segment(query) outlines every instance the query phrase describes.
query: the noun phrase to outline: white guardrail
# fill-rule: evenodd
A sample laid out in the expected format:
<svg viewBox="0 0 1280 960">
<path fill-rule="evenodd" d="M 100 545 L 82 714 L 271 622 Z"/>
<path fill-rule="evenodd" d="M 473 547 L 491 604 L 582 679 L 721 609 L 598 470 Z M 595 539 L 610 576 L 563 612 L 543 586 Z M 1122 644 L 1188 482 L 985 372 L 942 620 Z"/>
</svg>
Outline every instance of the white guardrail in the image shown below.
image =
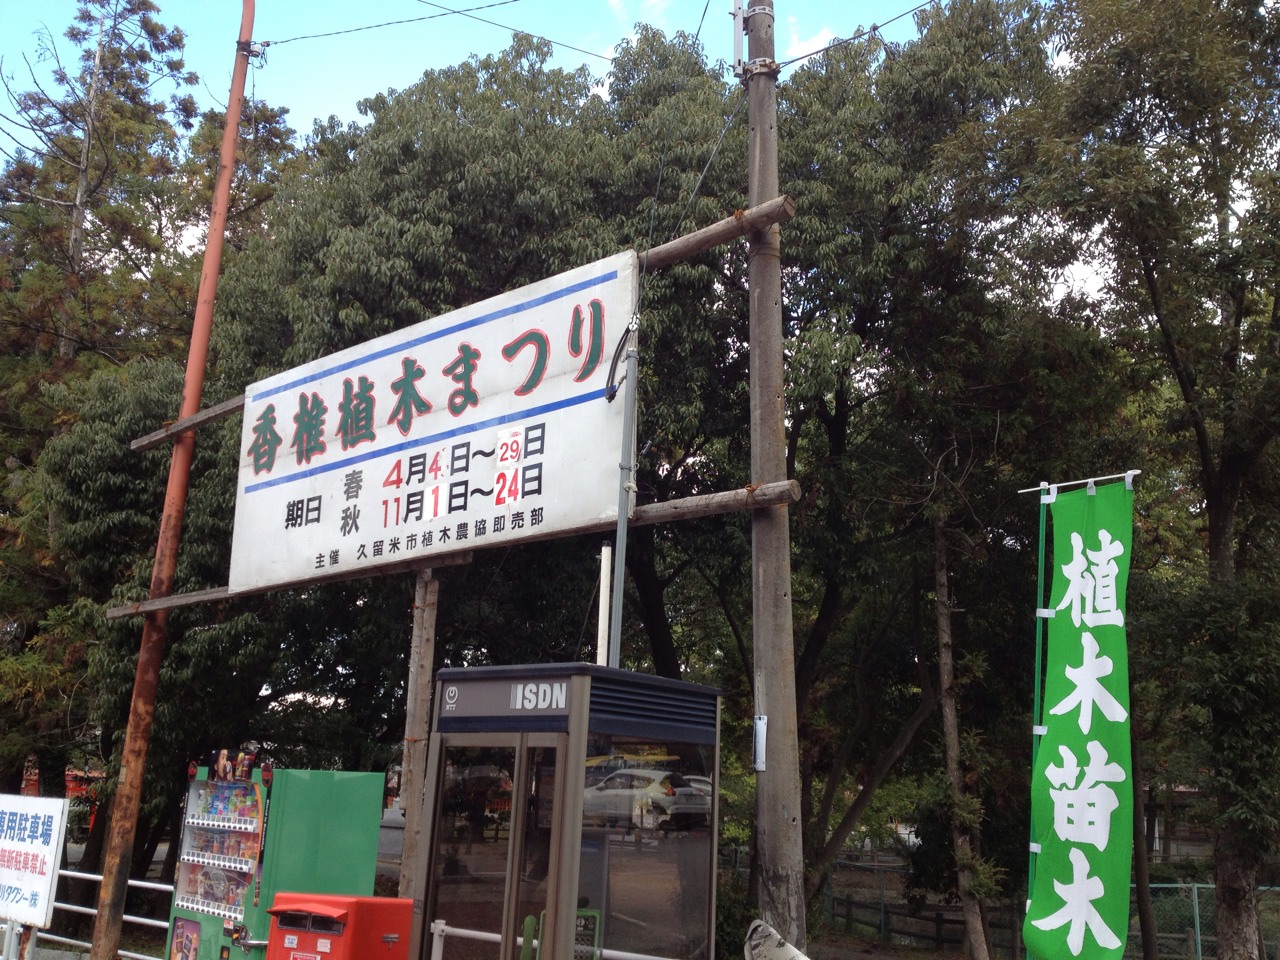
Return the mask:
<svg viewBox="0 0 1280 960">
<path fill-rule="evenodd" d="M 444 941 L 448 936 L 492 943 L 501 943 L 500 934 L 449 926 L 443 919 L 431 922 L 430 929 L 433 938 L 431 960 L 442 960 L 444 951 Z M 575 957 L 593 957 L 599 960 L 670 960 L 672 959 L 645 954 L 639 954 L 609 949 L 588 948 L 580 950 L 575 948 L 574 953 Z M 516 943 L 520 946 L 524 946 L 524 937 L 516 936 Z M 536 939 L 530 942 L 535 956 L 538 944 Z"/>
<path fill-rule="evenodd" d="M 15 922 L 9 922 L 6 929 L 0 960 L 22 960 L 18 952 L 22 926 Z M 48 933 L 42 930 L 36 930 L 33 939 L 35 945 L 54 945 L 79 948 L 87 952 L 91 947 L 91 943 Z M 150 881 L 130 879 L 128 883 L 129 888 L 147 890 L 168 894 L 171 900 L 175 886 Z M 124 922 L 156 929 L 168 930 L 168 921 L 125 914 L 122 918 Z M 96 917 L 96 907 L 87 907 L 55 900 L 53 909 Z M 59 879 L 77 879 L 100 883 L 102 875 L 62 869 L 58 872 Z M 117 956 L 126 960 L 162 960 L 164 958 L 118 949 Z M 27 954 L 34 957 L 34 948 Z"/>
</svg>

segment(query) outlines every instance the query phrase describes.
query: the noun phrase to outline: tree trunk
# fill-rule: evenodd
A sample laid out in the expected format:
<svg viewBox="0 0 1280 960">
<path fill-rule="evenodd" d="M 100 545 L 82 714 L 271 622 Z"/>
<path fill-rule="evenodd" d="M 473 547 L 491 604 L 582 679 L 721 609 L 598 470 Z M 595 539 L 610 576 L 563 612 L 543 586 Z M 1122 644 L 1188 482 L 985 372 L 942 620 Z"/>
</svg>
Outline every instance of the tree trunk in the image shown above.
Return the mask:
<svg viewBox="0 0 1280 960">
<path fill-rule="evenodd" d="M 1220 960 L 1257 960 L 1261 957 L 1258 929 L 1257 867 L 1252 858 L 1240 855 L 1238 845 L 1252 842 L 1245 836 L 1224 837 L 1225 832 L 1247 832 L 1247 828 L 1235 830 L 1229 825 L 1217 838 L 1214 860 L 1215 894 L 1218 945 L 1217 956 Z"/>
<path fill-rule="evenodd" d="M 821 891 L 824 881 L 848 839 L 869 807 L 873 798 L 894 765 L 906 750 L 919 730 L 937 706 L 938 696 L 929 683 L 922 685 L 921 701 L 911 716 L 900 727 L 893 743 L 879 756 L 869 772 L 863 778 L 858 794 L 827 838 L 806 860 L 805 894 L 807 902 L 812 904 Z M 829 822 L 825 816 L 816 822 L 820 826 Z M 837 772 L 845 768 L 841 765 L 833 768 Z M 820 831 L 815 827 L 815 834 Z"/>
<path fill-rule="evenodd" d="M 1173 800 L 1173 784 L 1165 784 L 1161 797 L 1161 803 L 1164 811 L 1163 826 L 1160 837 L 1161 851 L 1161 857 L 1167 863 L 1172 857 L 1172 837 L 1175 825 L 1175 812 Z"/>
<path fill-rule="evenodd" d="M 1220 808 L 1219 818 L 1222 825 L 1214 840 L 1215 911 L 1218 939 L 1217 954 L 1219 960 L 1260 960 L 1259 920 L 1256 842 L 1249 825 L 1230 818 Z M 1228 588 L 1236 579 L 1235 531 L 1241 484 L 1241 478 L 1236 462 L 1224 455 L 1206 504 L 1208 516 L 1208 556 L 1210 576 L 1216 585 Z M 1234 652 L 1223 648 L 1220 653 L 1230 657 Z"/>
<path fill-rule="evenodd" d="M 1151 899 L 1147 836 L 1143 798 L 1146 790 L 1141 771 L 1138 738 L 1131 713 L 1130 735 L 1133 797 L 1134 878 L 1140 931 L 1141 931 L 1143 960 L 1157 960 L 1156 928 Z"/>
<path fill-rule="evenodd" d="M 165 858 L 162 864 L 159 879 L 159 883 L 174 884 L 176 876 L 176 868 L 181 848 L 182 833 L 184 818 L 184 803 L 179 803 L 173 810 L 169 818 L 168 835 L 169 842 Z"/>
<path fill-rule="evenodd" d="M 131 876 L 144 879 L 150 871 L 160 844 L 168 831 L 174 806 L 180 810 L 181 800 L 175 800 L 169 811 L 163 813 L 151 821 L 144 835 L 140 835 L 135 842 Z"/>
<path fill-rule="evenodd" d="M 25 760 L 0 767 L 0 793 L 7 794 L 19 794 L 24 780 Z"/>
<path fill-rule="evenodd" d="M 66 798 L 67 751 L 61 747 L 45 750 L 36 750 L 36 759 L 38 770 L 40 797 Z"/>
<path fill-rule="evenodd" d="M 105 837 L 109 823 L 112 801 L 109 797 L 99 802 L 90 827 L 89 834 L 80 859 L 73 867 L 77 872 L 92 873 L 100 872 Z M 99 890 L 95 881 L 67 878 L 64 885 L 60 883 L 60 899 L 80 906 L 93 907 Z M 83 937 L 92 926 L 92 919 L 82 914 L 65 911 L 55 911 L 55 928 L 59 933 L 75 937 Z"/>
<path fill-rule="evenodd" d="M 103 51 L 105 41 L 104 18 L 100 18 L 98 43 L 89 87 L 86 93 L 84 107 L 83 136 L 79 161 L 75 200 L 72 209 L 68 237 L 69 272 L 76 283 L 72 286 L 72 295 L 78 295 L 83 266 L 84 226 L 87 215 L 90 158 L 95 129 L 97 102 L 100 82 Z M 75 356 L 76 342 L 73 335 L 74 319 L 71 314 L 70 304 L 63 306 L 62 328 L 59 332 L 58 353 L 60 358 L 68 360 Z"/>
<path fill-rule="evenodd" d="M 646 635 L 649 640 L 655 675 L 672 679 L 680 679 L 681 667 L 665 605 L 665 586 L 655 566 L 655 550 L 652 531 L 647 529 L 640 532 L 634 532 L 629 540 L 626 568 L 631 577 L 636 596 L 637 610 Z"/>
<path fill-rule="evenodd" d="M 952 806 L 952 839 L 958 874 L 958 892 L 962 907 L 970 958 L 974 960 L 991 960 L 980 903 L 973 893 L 975 851 L 972 837 L 977 828 L 964 812 L 975 805 L 967 802 L 961 770 L 957 702 L 955 686 L 950 597 L 948 583 L 948 553 L 946 533 L 947 512 L 939 505 L 934 520 L 936 613 L 939 657 L 939 679 L 944 737 L 945 764 Z"/>
</svg>

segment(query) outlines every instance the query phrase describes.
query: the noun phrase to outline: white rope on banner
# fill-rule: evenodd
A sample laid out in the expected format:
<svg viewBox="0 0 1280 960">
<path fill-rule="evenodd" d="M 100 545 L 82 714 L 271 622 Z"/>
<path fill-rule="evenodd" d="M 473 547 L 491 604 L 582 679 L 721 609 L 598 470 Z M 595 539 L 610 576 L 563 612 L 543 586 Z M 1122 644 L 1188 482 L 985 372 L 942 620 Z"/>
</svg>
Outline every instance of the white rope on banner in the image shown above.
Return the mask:
<svg viewBox="0 0 1280 960">
<path fill-rule="evenodd" d="M 1132 489 L 1134 478 L 1143 472 L 1140 470 L 1131 470 L 1124 473 L 1110 475 L 1054 484 L 1043 482 L 1037 486 L 1016 491 L 1020 494 L 1035 492 L 1051 495 L 1051 499 L 1043 502 L 1052 502 L 1059 488 L 1074 486 L 1087 485 L 1092 489 L 1096 483 L 1113 480 L 1124 479 L 1127 489 Z"/>
</svg>

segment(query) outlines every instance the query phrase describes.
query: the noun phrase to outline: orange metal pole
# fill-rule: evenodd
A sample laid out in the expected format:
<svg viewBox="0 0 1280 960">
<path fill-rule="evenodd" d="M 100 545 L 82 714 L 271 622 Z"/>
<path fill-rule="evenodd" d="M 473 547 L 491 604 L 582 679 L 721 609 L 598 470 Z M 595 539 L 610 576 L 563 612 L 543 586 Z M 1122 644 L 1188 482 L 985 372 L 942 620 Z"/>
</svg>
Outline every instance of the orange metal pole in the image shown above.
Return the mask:
<svg viewBox="0 0 1280 960">
<path fill-rule="evenodd" d="M 159 675 L 167 634 L 167 610 L 147 614 L 142 633 L 129 718 L 124 742 L 118 786 L 115 792 L 90 960 L 114 960 L 118 950 L 150 735 L 154 716 Z M 180 417 L 187 418 L 199 412 L 223 244 L 254 17 L 254 0 L 243 0 L 242 16 L 193 327 L 191 335 Z M 156 599 L 171 595 L 195 443 L 194 431 L 187 431 L 175 439 L 155 557 L 149 598 Z"/>
</svg>

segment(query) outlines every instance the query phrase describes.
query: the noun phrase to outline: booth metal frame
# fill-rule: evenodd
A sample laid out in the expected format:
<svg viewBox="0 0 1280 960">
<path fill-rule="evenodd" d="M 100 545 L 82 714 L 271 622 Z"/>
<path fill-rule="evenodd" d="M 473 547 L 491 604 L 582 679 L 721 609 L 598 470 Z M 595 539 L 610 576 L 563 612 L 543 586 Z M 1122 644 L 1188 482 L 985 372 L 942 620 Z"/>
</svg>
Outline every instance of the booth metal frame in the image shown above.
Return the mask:
<svg viewBox="0 0 1280 960">
<path fill-rule="evenodd" d="M 512 892 L 520 887 L 521 857 L 507 856 L 505 884 L 506 896 L 501 927 L 502 960 L 525 956 L 568 958 L 582 955 L 575 952 L 586 763 L 589 738 L 596 735 L 665 738 L 712 747 L 710 833 L 705 952 L 698 959 L 714 960 L 715 872 L 717 850 L 720 693 L 711 687 L 585 663 L 441 669 L 436 673 L 434 718 L 424 779 L 423 846 L 427 852 L 420 889 L 424 891 L 421 934 L 422 958 L 429 957 L 433 933 L 439 933 L 437 919 L 429 915 L 435 902 L 438 848 L 434 837 L 444 786 L 443 756 L 449 747 L 511 748 L 517 761 L 511 775 L 513 797 L 527 797 L 530 787 L 529 750 L 540 747 L 557 749 L 548 877 L 552 877 L 536 953 L 518 951 L 526 935 Z M 524 803 L 512 803 L 509 838 L 524 837 L 529 815 Z M 616 951 L 598 951 L 607 960 Z M 562 697 L 546 695 L 558 689 Z"/>
</svg>

